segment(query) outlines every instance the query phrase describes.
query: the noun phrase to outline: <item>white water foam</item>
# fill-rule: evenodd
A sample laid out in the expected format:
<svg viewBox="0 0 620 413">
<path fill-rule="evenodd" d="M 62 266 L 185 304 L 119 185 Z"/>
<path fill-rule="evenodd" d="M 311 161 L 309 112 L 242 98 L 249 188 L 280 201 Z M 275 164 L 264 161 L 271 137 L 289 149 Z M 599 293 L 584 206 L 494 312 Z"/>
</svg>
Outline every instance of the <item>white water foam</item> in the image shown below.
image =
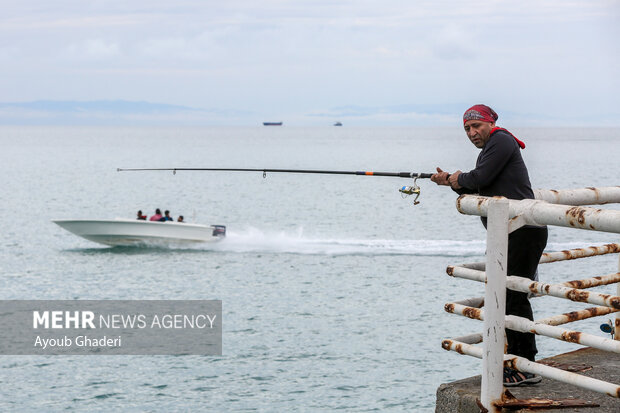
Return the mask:
<svg viewBox="0 0 620 413">
<path fill-rule="evenodd" d="M 254 227 L 249 227 L 241 231 L 228 231 L 225 239 L 218 243 L 201 246 L 202 249 L 225 252 L 251 252 L 329 255 L 401 255 L 424 256 L 453 256 L 457 257 L 478 256 L 484 256 L 486 240 L 471 240 L 467 241 L 434 239 L 372 239 L 334 238 L 308 237 L 303 235 L 303 228 L 298 228 L 294 231 L 264 231 Z M 550 243 L 547 247 L 547 251 L 556 251 L 587 246 L 582 243 L 571 242 L 569 243 Z"/>
<path fill-rule="evenodd" d="M 205 245 L 209 250 L 235 252 L 261 252 L 327 255 L 383 255 L 460 256 L 479 255 L 484 253 L 484 241 L 427 240 L 409 240 L 334 238 L 308 237 L 303 234 L 303 227 L 291 232 L 281 231 L 263 231 L 254 227 L 250 227 L 242 231 L 228 231 L 225 239 L 215 244 Z"/>
<path fill-rule="evenodd" d="M 304 236 L 302 227 L 291 232 L 281 231 L 263 231 L 254 227 L 249 227 L 242 231 L 228 231 L 226 239 L 216 244 L 208 245 L 209 250 L 236 252 L 262 252 L 308 254 L 329 255 L 402 255 L 425 256 L 484 256 L 486 240 L 472 240 L 466 241 L 434 239 L 379 239 L 325 238 Z M 557 251 L 589 246 L 583 243 L 575 242 L 549 243 L 546 251 Z"/>
</svg>

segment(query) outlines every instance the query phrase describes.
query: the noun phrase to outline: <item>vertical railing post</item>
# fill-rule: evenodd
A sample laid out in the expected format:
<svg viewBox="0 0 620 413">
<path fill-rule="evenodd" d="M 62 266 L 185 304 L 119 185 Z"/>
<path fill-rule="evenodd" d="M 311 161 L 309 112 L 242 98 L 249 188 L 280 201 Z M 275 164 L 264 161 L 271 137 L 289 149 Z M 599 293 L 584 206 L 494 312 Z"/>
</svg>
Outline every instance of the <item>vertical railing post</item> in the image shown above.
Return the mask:
<svg viewBox="0 0 620 413">
<path fill-rule="evenodd" d="M 486 275 L 487 281 L 485 291 L 483 346 L 483 370 L 481 388 L 481 404 L 492 413 L 498 410 L 493 406 L 493 402 L 500 400 L 503 392 L 503 365 L 505 342 L 505 317 L 508 237 L 509 205 L 508 199 L 493 199 L 489 201 L 487 228 Z"/>
<path fill-rule="evenodd" d="M 614 336 L 615 340 L 620 340 L 620 312 L 617 312 L 616 315 L 615 319 L 615 323 Z M 617 288 L 616 293 L 617 296 L 620 296 L 620 283 L 616 283 Z M 618 255 L 618 272 L 620 272 L 620 252 Z"/>
</svg>

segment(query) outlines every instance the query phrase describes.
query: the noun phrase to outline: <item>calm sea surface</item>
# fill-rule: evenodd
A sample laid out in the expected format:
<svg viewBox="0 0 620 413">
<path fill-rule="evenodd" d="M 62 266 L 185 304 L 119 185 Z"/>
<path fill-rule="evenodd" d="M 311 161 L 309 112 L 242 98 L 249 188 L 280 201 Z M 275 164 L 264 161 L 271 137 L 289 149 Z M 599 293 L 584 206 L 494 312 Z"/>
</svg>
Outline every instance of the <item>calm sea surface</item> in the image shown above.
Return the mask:
<svg viewBox="0 0 620 413">
<path fill-rule="evenodd" d="M 455 208 L 455 195 L 449 189 L 422 181 L 421 205 L 413 207 L 411 198 L 402 200 L 397 188 L 410 182 L 399 178 L 279 174 L 243 173 L 117 173 L 117 167 L 203 167 L 290 168 L 432 172 L 437 165 L 448 171 L 472 169 L 478 152 L 459 129 L 369 128 L 294 128 L 285 126 L 266 128 L 0 128 L 1 203 L 4 216 L 0 241 L 1 299 L 219 299 L 223 301 L 223 356 L 0 356 L 0 410 L 30 411 L 113 410 L 136 411 L 434 411 L 436 389 L 440 384 L 480 373 L 481 361 L 441 350 L 441 339 L 482 331 L 481 323 L 443 312 L 445 302 L 484 295 L 480 284 L 446 276 L 446 265 L 484 260 L 485 233 L 477 217 L 459 215 Z M 534 188 L 570 188 L 619 185 L 620 129 L 513 129 L 528 146 L 523 152 Z M 133 218 L 138 208 L 151 215 L 155 208 L 168 209 L 192 222 L 227 225 L 229 237 L 217 245 L 186 248 L 106 248 L 74 236 L 50 222 L 59 218 Z M 539 269 L 542 281 L 558 282 L 617 272 L 617 257 L 600 257 L 573 263 L 548 264 Z M 552 228 L 548 251 L 618 241 L 617 235 Z M 585 306 L 552 298 L 532 300 L 538 318 Z M 540 337 L 541 358 L 577 348 Z M 598 334 L 598 319 L 576 325 L 580 330 Z"/>
</svg>

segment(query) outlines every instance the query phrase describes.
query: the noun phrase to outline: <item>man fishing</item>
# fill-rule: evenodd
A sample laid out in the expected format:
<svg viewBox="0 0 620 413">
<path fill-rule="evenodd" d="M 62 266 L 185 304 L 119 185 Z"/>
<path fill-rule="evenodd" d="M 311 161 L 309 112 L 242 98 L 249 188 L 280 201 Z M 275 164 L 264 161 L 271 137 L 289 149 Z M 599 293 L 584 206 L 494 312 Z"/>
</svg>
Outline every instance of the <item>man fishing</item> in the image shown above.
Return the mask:
<svg viewBox="0 0 620 413">
<path fill-rule="evenodd" d="M 481 150 L 474 169 L 468 172 L 456 171 L 450 174 L 437 167 L 437 173 L 432 175 L 431 180 L 437 184 L 449 186 L 459 194 L 477 193 L 484 196 L 501 196 L 511 199 L 517 200 L 534 198 L 526 166 L 520 152 L 526 145 L 505 129 L 496 127 L 498 116 L 493 109 L 485 105 L 474 105 L 465 112 L 463 118 L 465 132 L 472 143 Z M 508 275 L 518 276 L 534 280 L 538 263 L 546 245 L 548 233 L 546 227 L 524 226 L 509 234 L 508 247 Z M 506 329 L 508 347 L 507 352 L 534 361 L 537 353 L 535 335 L 531 333 L 523 333 Z M 526 293 L 518 292 L 506 289 L 506 314 L 523 317 L 533 321 L 532 309 Z M 538 383 L 543 379 L 539 376 L 504 367 L 504 386 L 508 387 Z M 486 229 L 486 218 L 482 217 L 483 224 Z"/>
</svg>

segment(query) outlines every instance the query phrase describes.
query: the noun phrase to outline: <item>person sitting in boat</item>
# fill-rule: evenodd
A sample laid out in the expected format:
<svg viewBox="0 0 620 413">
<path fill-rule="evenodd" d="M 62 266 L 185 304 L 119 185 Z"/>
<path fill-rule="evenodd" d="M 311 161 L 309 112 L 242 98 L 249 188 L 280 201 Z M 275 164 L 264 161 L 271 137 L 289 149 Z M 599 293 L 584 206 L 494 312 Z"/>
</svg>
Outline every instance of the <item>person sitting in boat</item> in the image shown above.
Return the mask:
<svg viewBox="0 0 620 413">
<path fill-rule="evenodd" d="M 165 211 L 165 216 L 160 219 L 160 221 L 173 221 L 173 219 L 174 218 L 170 217 L 170 211 L 168 210 Z"/>
<path fill-rule="evenodd" d="M 177 220 L 177 222 L 179 222 L 183 223 L 184 221 L 184 217 L 181 215 L 180 215 Z"/>
<path fill-rule="evenodd" d="M 149 221 L 161 221 L 163 218 L 162 214 L 161 216 L 161 211 L 158 207 L 155 211 L 155 214 L 149 218 Z"/>
<path fill-rule="evenodd" d="M 137 213 L 137 220 L 146 220 L 147 218 L 147 216 L 143 214 L 141 210 L 140 209 Z"/>
</svg>

